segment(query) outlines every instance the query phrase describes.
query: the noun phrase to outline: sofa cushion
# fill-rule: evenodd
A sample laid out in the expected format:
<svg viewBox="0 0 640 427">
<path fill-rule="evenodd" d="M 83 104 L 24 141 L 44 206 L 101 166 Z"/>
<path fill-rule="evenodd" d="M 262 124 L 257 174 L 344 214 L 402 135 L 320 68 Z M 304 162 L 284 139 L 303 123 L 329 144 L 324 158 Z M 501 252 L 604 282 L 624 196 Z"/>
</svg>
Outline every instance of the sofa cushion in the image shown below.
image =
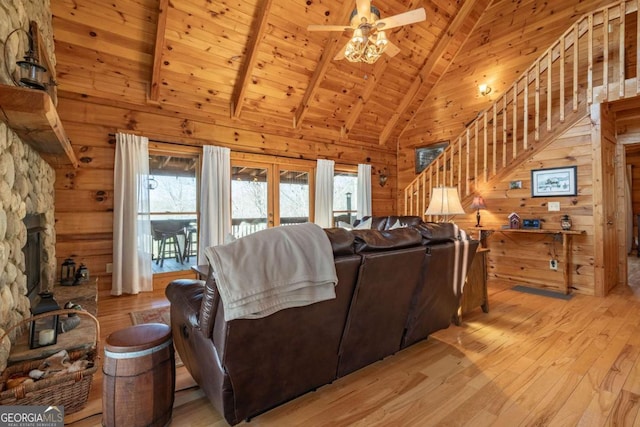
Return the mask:
<svg viewBox="0 0 640 427">
<path fill-rule="evenodd" d="M 354 237 L 352 233 L 347 229 L 343 228 L 326 228 L 324 230 L 327 235 L 331 244 L 334 256 L 341 256 L 354 254 Z"/>
<path fill-rule="evenodd" d="M 425 244 L 430 244 L 456 240 L 458 237 L 456 233 L 455 225 L 451 223 L 440 223 L 427 222 L 413 226 L 421 235 Z"/>
<path fill-rule="evenodd" d="M 354 244 L 356 253 L 365 252 L 383 251 L 387 250 L 404 248 L 421 245 L 422 241 L 421 234 L 416 230 L 412 228 L 399 228 L 392 230 L 353 230 L 352 232 L 355 238 Z"/>
</svg>

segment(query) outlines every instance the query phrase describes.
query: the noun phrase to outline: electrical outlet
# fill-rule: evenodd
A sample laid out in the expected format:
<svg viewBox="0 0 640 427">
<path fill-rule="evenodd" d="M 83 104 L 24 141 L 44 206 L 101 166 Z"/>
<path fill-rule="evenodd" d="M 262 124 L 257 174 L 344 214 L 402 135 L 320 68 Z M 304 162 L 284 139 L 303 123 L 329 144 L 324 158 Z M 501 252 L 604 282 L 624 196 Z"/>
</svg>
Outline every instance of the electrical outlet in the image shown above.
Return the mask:
<svg viewBox="0 0 640 427">
<path fill-rule="evenodd" d="M 112 273 L 112 263 L 107 263 L 106 266 L 106 273 Z"/>
<path fill-rule="evenodd" d="M 560 211 L 560 202 L 548 202 L 548 211 Z"/>
<path fill-rule="evenodd" d="M 552 271 L 553 270 L 557 271 L 558 267 L 558 263 L 557 260 L 553 259 L 552 258 L 549 262 L 549 267 Z"/>
</svg>

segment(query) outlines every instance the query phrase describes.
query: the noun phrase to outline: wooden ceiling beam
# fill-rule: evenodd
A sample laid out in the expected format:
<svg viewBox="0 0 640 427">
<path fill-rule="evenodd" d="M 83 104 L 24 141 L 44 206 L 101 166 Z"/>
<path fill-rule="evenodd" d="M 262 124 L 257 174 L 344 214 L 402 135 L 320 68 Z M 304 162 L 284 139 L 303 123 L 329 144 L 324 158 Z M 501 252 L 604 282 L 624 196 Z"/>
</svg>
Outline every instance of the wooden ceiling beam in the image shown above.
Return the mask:
<svg viewBox="0 0 640 427">
<path fill-rule="evenodd" d="M 255 66 L 259 51 L 258 47 L 263 37 L 266 30 L 272 0 L 262 0 L 257 10 L 252 27 L 250 32 L 251 36 L 248 42 L 247 50 L 244 61 L 233 90 L 230 109 L 232 118 L 238 118 L 243 107 L 246 89 L 251 80 L 251 72 Z"/>
<path fill-rule="evenodd" d="M 364 107 L 370 98 L 376 86 L 390 61 L 390 56 L 385 55 L 375 63 L 373 71 L 368 79 L 362 94 L 358 99 L 342 129 L 341 135 L 347 135 L 356 122 Z"/>
<path fill-rule="evenodd" d="M 293 129 L 300 129 L 302 122 L 310 107 L 310 102 L 316 91 L 320 85 L 333 58 L 336 47 L 343 33 L 337 35 L 333 31 L 324 48 L 317 67 L 316 68 L 299 106 L 296 108 L 293 120 Z M 354 7 L 353 1 L 344 1 L 341 9 L 338 15 L 339 22 L 347 22 L 349 18 L 350 14 Z"/>
<path fill-rule="evenodd" d="M 160 75 L 162 63 L 162 56 L 165 45 L 165 36 L 167 17 L 169 4 L 169 0 L 160 0 L 159 5 L 155 44 L 154 51 L 152 72 L 149 96 L 149 101 L 158 102 L 160 87 Z"/>
<path fill-rule="evenodd" d="M 386 143 L 401 117 L 415 99 L 419 91 L 427 82 L 429 77 L 443 61 L 446 65 L 440 74 L 438 81 L 445 74 L 464 42 L 455 47 L 453 42 L 456 36 L 461 36 L 463 30 L 468 29 L 464 36 L 465 40 L 471 33 L 482 13 L 490 5 L 490 0 L 466 0 L 453 20 L 441 37 L 418 74 L 404 97 L 387 123 L 379 138 L 380 146 Z M 400 134 L 402 134 L 410 122 L 414 120 L 418 107 Z"/>
</svg>

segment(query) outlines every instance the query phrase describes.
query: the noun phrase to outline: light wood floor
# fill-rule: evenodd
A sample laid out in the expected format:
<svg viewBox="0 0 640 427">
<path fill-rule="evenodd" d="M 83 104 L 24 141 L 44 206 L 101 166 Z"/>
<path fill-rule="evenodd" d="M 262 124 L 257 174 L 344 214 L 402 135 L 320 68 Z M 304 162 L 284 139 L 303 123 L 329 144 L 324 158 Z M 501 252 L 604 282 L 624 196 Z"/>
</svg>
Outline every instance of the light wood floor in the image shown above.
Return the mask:
<svg viewBox="0 0 640 427">
<path fill-rule="evenodd" d="M 630 258 L 630 287 L 615 289 L 606 299 L 576 295 L 569 301 L 515 292 L 509 284 L 493 281 L 489 283 L 490 313 L 484 314 L 479 308 L 465 316 L 462 327 L 452 326 L 436 333 L 427 340 L 251 420 L 249 426 L 522 426 L 640 426 L 640 260 L 634 257 Z M 184 368 L 178 368 L 176 400 L 173 412 L 173 426 L 227 426 L 202 394 Z M 130 325 L 129 311 L 169 304 L 160 290 L 152 294 L 114 298 L 101 294 L 99 302 L 99 315 L 104 337 L 113 331 Z M 101 374 L 96 374 L 87 409 L 66 418 L 74 426 L 100 426 L 101 394 Z"/>
</svg>

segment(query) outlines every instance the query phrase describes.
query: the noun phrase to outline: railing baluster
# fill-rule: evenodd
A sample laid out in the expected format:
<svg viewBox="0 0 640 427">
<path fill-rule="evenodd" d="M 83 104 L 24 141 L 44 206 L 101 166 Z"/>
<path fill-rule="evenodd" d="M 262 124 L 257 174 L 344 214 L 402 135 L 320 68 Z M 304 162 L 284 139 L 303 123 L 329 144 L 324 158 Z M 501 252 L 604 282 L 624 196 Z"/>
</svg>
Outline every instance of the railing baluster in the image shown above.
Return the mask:
<svg viewBox="0 0 640 427">
<path fill-rule="evenodd" d="M 601 101 L 605 101 L 608 100 L 609 78 L 609 61 L 608 63 L 609 55 L 609 9 L 605 8 L 603 12 L 603 55 L 603 83 L 602 88 L 603 92 L 602 96 Z"/>
<path fill-rule="evenodd" d="M 487 119 L 486 114 L 483 114 L 483 135 L 484 157 L 485 161 L 484 166 L 484 182 L 486 183 L 488 180 L 488 142 L 487 123 Z M 495 173 L 495 148 L 493 151 L 493 163 L 494 175 Z"/>
<path fill-rule="evenodd" d="M 512 131 L 513 135 L 512 139 L 513 141 L 513 150 L 515 154 L 517 151 L 517 144 L 518 140 L 517 135 L 517 125 L 518 121 L 517 102 L 517 92 L 518 92 L 517 88 L 518 86 L 516 81 L 513 86 L 513 127 Z M 494 172 L 495 175 L 495 169 Z"/>
<path fill-rule="evenodd" d="M 626 1 L 622 0 L 620 4 L 620 12 L 619 35 L 619 73 L 618 77 L 619 85 L 619 97 L 624 99 L 625 93 L 625 67 L 624 63 L 625 59 L 625 45 Z"/>
<path fill-rule="evenodd" d="M 421 200 L 422 198 L 422 206 L 420 210 L 414 215 L 423 216 L 424 216 L 424 212 L 425 212 L 428 206 L 427 203 L 426 184 L 426 174 L 422 174 L 422 180 L 421 185 L 422 195 Z"/>
<path fill-rule="evenodd" d="M 507 106 L 507 96 L 506 92 L 503 98 L 503 105 L 502 109 L 503 115 L 503 125 L 502 123 L 503 131 L 503 139 L 505 148 L 507 147 L 508 143 L 507 121 L 508 119 L 507 111 L 508 113 Z M 515 158 L 515 154 L 514 153 L 513 158 Z"/>
<path fill-rule="evenodd" d="M 592 104 L 593 100 L 593 15 L 589 15 L 587 19 L 588 23 L 588 28 L 587 43 L 588 47 L 587 52 L 587 59 L 588 63 L 587 72 L 587 109 Z"/>
<path fill-rule="evenodd" d="M 461 134 L 458 139 L 458 150 L 459 154 L 458 169 L 458 182 L 459 184 L 462 180 L 462 134 Z"/>
<path fill-rule="evenodd" d="M 539 135 L 540 113 L 540 62 L 539 60 L 535 62 L 534 87 L 535 91 L 534 93 L 535 97 L 534 99 L 535 103 L 534 107 L 535 111 L 534 124 L 534 140 L 537 141 L 539 140 Z"/>
<path fill-rule="evenodd" d="M 408 211 L 408 192 L 411 190 L 409 190 L 412 186 L 412 184 L 409 185 L 409 186 L 405 188 L 404 201 L 404 214 L 405 216 L 409 214 Z"/>
<path fill-rule="evenodd" d="M 527 71 L 524 78 L 524 93 L 523 98 L 524 96 L 523 123 L 523 149 L 527 151 L 528 145 L 528 122 L 529 100 L 529 95 L 528 97 L 529 89 L 529 77 L 528 79 L 529 72 Z"/>
<path fill-rule="evenodd" d="M 574 33 L 573 56 L 573 112 L 577 111 L 578 107 L 578 73 L 579 51 L 579 27 L 577 22 L 574 26 Z"/>
<path fill-rule="evenodd" d="M 447 154 L 447 150 L 445 149 L 442 154 L 442 182 L 444 186 L 447 186 L 446 175 L 446 170 Z"/>
<path fill-rule="evenodd" d="M 466 179 L 465 192 L 465 196 L 469 194 L 469 188 L 470 182 L 469 184 L 470 168 L 470 131 L 468 127 L 467 126 L 466 133 Z"/>
<path fill-rule="evenodd" d="M 547 56 L 547 86 L 546 90 L 547 102 L 547 130 L 550 131 L 552 130 L 552 61 L 553 45 L 549 50 Z"/>
<path fill-rule="evenodd" d="M 560 51 L 559 55 L 560 77 L 559 85 L 560 95 L 559 106 L 560 122 L 563 123 L 565 119 L 565 34 L 560 39 Z"/>
<path fill-rule="evenodd" d="M 492 128 L 493 136 L 494 147 L 496 150 L 498 145 L 497 138 L 497 106 L 495 103 L 493 106 Z M 503 169 L 506 165 L 506 151 L 504 145 L 504 140 L 503 142 L 502 152 L 503 156 Z"/>
<path fill-rule="evenodd" d="M 478 126 L 479 123 L 476 119 L 475 123 L 474 136 L 474 189 L 478 188 L 477 187 L 478 177 L 478 170 L 479 158 L 478 154 L 479 150 L 479 144 L 478 135 L 479 137 Z"/>
</svg>

